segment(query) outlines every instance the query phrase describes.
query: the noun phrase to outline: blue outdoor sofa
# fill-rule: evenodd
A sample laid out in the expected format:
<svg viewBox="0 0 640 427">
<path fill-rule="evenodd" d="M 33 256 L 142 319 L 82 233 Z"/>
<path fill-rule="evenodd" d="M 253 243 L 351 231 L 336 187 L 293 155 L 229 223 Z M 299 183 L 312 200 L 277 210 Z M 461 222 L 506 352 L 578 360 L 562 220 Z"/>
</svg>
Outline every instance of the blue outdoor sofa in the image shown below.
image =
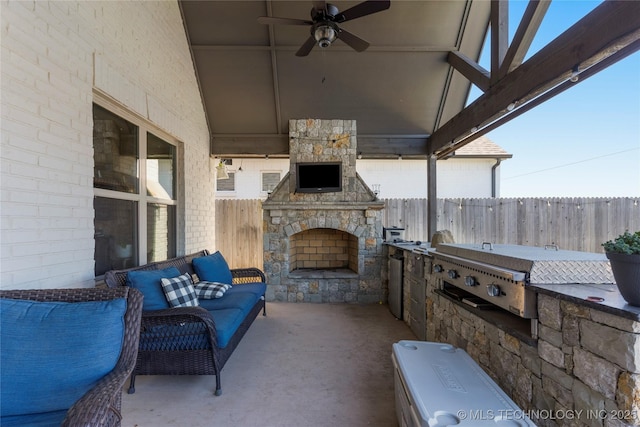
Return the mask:
<svg viewBox="0 0 640 427">
<path fill-rule="evenodd" d="M 230 269 L 221 252 L 211 254 L 206 250 L 193 254 L 123 270 L 113 270 L 105 273 L 105 283 L 110 287 L 130 286 L 143 292 L 144 300 L 137 362 L 131 377 L 129 393 L 135 393 L 135 375 L 216 375 L 216 395 L 221 395 L 221 370 L 260 311 L 266 316 L 265 296 L 266 286 L 264 273 L 259 268 Z"/>
</svg>

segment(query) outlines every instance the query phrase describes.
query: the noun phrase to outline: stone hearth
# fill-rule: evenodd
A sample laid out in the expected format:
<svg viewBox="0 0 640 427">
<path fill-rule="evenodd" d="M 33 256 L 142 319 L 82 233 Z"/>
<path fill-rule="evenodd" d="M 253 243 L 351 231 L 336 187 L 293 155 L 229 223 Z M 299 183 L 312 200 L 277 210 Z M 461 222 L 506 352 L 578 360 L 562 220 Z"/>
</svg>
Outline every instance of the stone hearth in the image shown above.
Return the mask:
<svg viewBox="0 0 640 427">
<path fill-rule="evenodd" d="M 382 242 L 382 210 L 384 205 L 356 173 L 357 141 L 355 120 L 327 120 L 303 119 L 290 121 L 290 170 L 263 204 L 264 234 L 264 269 L 267 276 L 267 300 L 298 302 L 352 302 L 367 303 L 385 301 L 387 290 L 383 287 L 382 274 L 383 255 Z M 342 162 L 342 191 L 322 193 L 296 193 L 296 165 L 300 163 Z"/>
</svg>

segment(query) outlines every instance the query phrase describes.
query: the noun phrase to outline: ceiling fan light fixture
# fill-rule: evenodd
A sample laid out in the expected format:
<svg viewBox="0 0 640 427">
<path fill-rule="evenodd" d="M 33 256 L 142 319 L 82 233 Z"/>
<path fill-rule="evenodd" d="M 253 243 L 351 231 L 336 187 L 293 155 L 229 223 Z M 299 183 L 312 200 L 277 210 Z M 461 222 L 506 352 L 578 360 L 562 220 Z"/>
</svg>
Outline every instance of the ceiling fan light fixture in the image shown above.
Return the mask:
<svg viewBox="0 0 640 427">
<path fill-rule="evenodd" d="M 336 38 L 337 35 L 335 30 L 329 25 L 318 25 L 314 31 L 314 37 L 317 42 L 319 47 L 324 48 L 329 47 Z"/>
</svg>

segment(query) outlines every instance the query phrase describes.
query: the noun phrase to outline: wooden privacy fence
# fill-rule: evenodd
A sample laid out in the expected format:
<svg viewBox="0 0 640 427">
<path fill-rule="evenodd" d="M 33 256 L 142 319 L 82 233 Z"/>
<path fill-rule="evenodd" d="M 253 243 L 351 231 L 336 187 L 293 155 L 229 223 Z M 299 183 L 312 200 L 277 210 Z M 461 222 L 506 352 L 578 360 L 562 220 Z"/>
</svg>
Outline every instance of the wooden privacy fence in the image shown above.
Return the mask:
<svg viewBox="0 0 640 427">
<path fill-rule="evenodd" d="M 438 199 L 438 230 L 446 229 L 451 231 L 457 243 L 478 243 L 487 242 L 541 246 L 554 243 L 561 249 L 602 252 L 601 243 L 613 238 L 627 230 L 640 231 L 640 198 L 519 198 L 479 199 L 467 198 L 463 199 Z M 216 235 L 217 249 L 222 252 L 232 268 L 255 266 L 262 268 L 263 238 L 262 200 L 253 199 L 249 200 L 216 200 Z M 382 222 L 386 226 L 405 227 L 405 239 L 428 241 L 427 224 L 427 199 L 386 199 Z"/>
<path fill-rule="evenodd" d="M 451 231 L 457 243 L 480 243 L 485 242 L 539 246 L 554 244 L 561 249 L 595 252 L 602 252 L 601 243 L 613 238 L 627 230 L 634 231 L 640 230 L 640 201 L 635 198 L 499 198 L 469 199 L 438 199 L 438 213 L 437 226 L 439 230 L 446 229 Z M 426 199 L 385 199 L 384 224 L 405 227 L 405 240 L 429 240 L 427 234 Z"/>
<path fill-rule="evenodd" d="M 216 247 L 224 256 L 231 268 L 263 267 L 263 236 L 262 201 L 255 199 L 236 200 L 227 199 L 225 200 L 216 200 L 215 205 L 216 210 L 215 221 Z"/>
</svg>

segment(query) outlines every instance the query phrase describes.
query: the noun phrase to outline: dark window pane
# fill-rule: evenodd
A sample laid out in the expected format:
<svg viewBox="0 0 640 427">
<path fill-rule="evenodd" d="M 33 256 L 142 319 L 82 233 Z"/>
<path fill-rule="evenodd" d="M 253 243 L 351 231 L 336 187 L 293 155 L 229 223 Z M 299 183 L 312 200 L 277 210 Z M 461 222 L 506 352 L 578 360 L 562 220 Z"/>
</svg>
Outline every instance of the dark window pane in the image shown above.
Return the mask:
<svg viewBox="0 0 640 427">
<path fill-rule="evenodd" d="M 93 133 L 94 159 L 94 187 L 130 193 L 138 193 L 138 127 L 126 120 L 94 104 L 93 111 L 94 128 Z"/>
<path fill-rule="evenodd" d="M 175 206 L 159 204 L 148 204 L 147 213 L 147 262 L 165 260 L 176 256 L 176 233 Z"/>
<path fill-rule="evenodd" d="M 147 133 L 147 159 L 146 163 L 147 169 L 147 195 L 157 198 L 168 199 L 174 199 L 175 189 L 175 147 L 152 134 Z"/>
<path fill-rule="evenodd" d="M 95 223 L 95 275 L 99 276 L 112 269 L 119 269 L 137 266 L 137 202 L 99 197 L 94 197 Z"/>
</svg>

